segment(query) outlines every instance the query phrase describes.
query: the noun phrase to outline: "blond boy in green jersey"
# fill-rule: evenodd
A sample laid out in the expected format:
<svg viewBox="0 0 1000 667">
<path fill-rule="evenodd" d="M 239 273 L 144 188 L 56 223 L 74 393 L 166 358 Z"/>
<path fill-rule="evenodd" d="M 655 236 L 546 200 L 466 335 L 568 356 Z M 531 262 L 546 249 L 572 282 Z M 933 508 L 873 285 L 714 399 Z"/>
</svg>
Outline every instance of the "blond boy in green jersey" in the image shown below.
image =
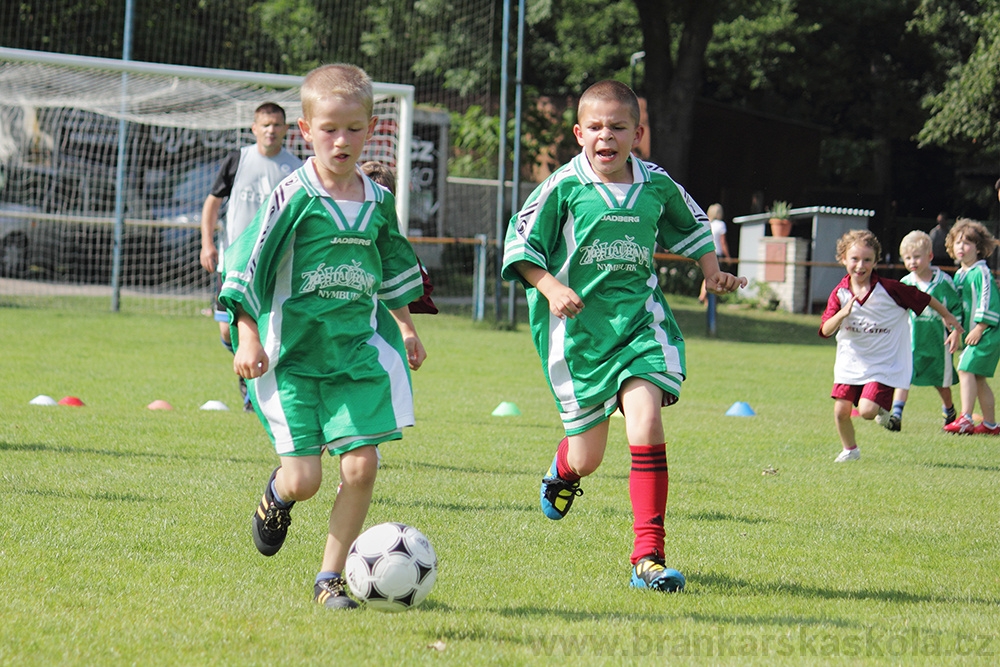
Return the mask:
<svg viewBox="0 0 1000 667">
<path fill-rule="evenodd" d="M 911 345 L 913 360 L 911 386 L 935 386 L 942 401 L 942 412 L 945 426 L 956 418 L 951 387 L 959 381 L 954 368 L 953 356 L 942 343 L 950 333 L 940 315 L 932 309 L 926 309 L 919 315 L 910 310 Z M 962 317 L 962 300 L 954 283 L 949 275 L 931 263 L 933 258 L 931 237 L 925 232 L 917 230 L 906 234 L 900 244 L 900 258 L 909 272 L 900 282 L 915 287 L 937 299 L 960 321 Z M 909 392 L 909 388 L 895 388 L 891 414 L 882 424 L 890 431 L 900 431 L 902 427 L 902 415 Z"/>
<path fill-rule="evenodd" d="M 250 398 L 279 456 L 281 465 L 273 471 L 252 520 L 254 543 L 266 557 L 277 553 L 286 538 L 292 505 L 315 496 L 322 482 L 322 454 L 339 455 L 341 488 L 332 507 L 320 571 L 314 585 L 314 600 L 332 609 L 353 608 L 358 604 L 346 595 L 342 573 L 349 547 L 362 529 L 372 496 L 377 471 L 379 443 L 400 438 L 402 429 L 414 423 L 409 369 L 418 369 L 426 356 L 406 306 L 423 292 L 419 266 L 409 242 L 400 234 L 392 195 L 360 172 L 357 165 L 374 127 L 372 82 L 362 69 L 349 65 L 328 65 L 313 70 L 303 81 L 301 131 L 316 153 L 278 187 L 225 257 L 225 282 L 219 299 L 231 314 L 235 372 L 247 379 Z"/>
</svg>

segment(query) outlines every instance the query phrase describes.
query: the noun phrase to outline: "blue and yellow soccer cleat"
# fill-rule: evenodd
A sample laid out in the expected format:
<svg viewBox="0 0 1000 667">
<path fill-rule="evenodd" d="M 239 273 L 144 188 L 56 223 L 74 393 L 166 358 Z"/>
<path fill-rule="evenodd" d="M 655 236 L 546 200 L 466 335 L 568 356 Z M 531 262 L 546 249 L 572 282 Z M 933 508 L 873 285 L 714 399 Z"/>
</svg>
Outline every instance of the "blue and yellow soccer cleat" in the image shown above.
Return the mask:
<svg viewBox="0 0 1000 667">
<path fill-rule="evenodd" d="M 684 589 L 686 581 L 683 575 L 678 570 L 665 568 L 662 560 L 655 556 L 648 556 L 639 560 L 632 569 L 631 586 L 637 588 L 647 588 L 663 592 L 676 592 Z"/>
<path fill-rule="evenodd" d="M 564 517 L 570 509 L 575 497 L 583 495 L 583 491 L 579 487 L 579 481 L 567 482 L 558 476 L 556 458 L 554 458 L 547 475 L 542 480 L 540 491 L 540 502 L 542 510 L 546 517 L 553 520 L 558 520 Z"/>
</svg>

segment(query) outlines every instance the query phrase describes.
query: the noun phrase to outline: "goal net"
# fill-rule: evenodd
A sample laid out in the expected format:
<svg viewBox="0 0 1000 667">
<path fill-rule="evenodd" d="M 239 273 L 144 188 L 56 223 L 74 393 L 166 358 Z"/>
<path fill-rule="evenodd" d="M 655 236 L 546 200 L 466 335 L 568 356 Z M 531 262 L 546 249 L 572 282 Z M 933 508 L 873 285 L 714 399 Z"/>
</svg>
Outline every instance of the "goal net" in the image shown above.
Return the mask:
<svg viewBox="0 0 1000 667">
<path fill-rule="evenodd" d="M 255 108 L 266 101 L 284 106 L 290 125 L 286 147 L 303 158 L 312 153 L 294 122 L 301 114 L 299 94 L 300 77 L 131 62 L 0 48 L 0 300 L 12 303 L 52 300 L 111 299 L 113 308 L 191 313 L 206 307 L 213 293 L 213 277 L 199 265 L 201 208 L 225 155 L 255 141 L 250 129 Z M 361 159 L 382 161 L 397 170 L 397 208 L 404 228 L 408 219 L 413 86 L 375 83 L 377 128 Z M 116 224 L 122 232 L 116 245 Z"/>
</svg>

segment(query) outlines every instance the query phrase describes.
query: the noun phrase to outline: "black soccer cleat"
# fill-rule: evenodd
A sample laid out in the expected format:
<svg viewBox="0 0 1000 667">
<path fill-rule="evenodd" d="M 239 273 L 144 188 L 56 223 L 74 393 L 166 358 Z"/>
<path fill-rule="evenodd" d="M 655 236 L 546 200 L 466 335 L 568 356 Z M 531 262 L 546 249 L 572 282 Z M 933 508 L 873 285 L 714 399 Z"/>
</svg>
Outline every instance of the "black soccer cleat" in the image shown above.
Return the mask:
<svg viewBox="0 0 1000 667">
<path fill-rule="evenodd" d="M 278 507 L 271 491 L 271 485 L 280 466 L 271 473 L 260 503 L 252 516 L 253 536 L 254 542 L 258 550 L 265 556 L 271 556 L 277 553 L 283 545 L 291 521 L 290 510 L 295 502 L 290 503 L 285 507 Z"/>
<path fill-rule="evenodd" d="M 314 601 L 331 609 L 351 609 L 359 607 L 358 603 L 351 599 L 347 594 L 345 590 L 345 583 L 342 577 L 337 576 L 329 579 L 323 579 L 317 582 L 314 587 Z"/>
</svg>

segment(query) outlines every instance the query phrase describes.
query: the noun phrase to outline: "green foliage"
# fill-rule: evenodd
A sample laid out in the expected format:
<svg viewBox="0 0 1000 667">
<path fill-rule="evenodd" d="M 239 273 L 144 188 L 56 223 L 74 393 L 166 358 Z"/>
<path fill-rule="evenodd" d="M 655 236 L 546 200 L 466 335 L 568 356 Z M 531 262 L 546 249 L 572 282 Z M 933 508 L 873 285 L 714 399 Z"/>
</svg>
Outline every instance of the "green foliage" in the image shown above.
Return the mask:
<svg viewBox="0 0 1000 667">
<path fill-rule="evenodd" d="M 787 71 L 787 62 L 795 57 L 797 42 L 818 30 L 820 26 L 814 23 L 806 25 L 799 22 L 794 0 L 784 0 L 780 2 L 746 3 L 746 7 L 734 6 L 744 3 L 734 3 L 715 25 L 712 39 L 706 51 L 705 61 L 706 79 L 715 90 L 715 94 L 723 99 L 753 91 L 773 90 L 777 73 L 795 75 L 795 71 Z M 804 85 L 806 73 L 796 76 Z"/>
<path fill-rule="evenodd" d="M 548 94 L 562 96 L 578 95 L 589 85 L 601 79 L 614 78 L 628 82 L 630 57 L 632 53 L 642 50 L 642 37 L 635 3 L 631 0 L 566 0 L 531 3 L 526 18 L 530 35 L 526 41 L 525 82 Z"/>
<path fill-rule="evenodd" d="M 769 212 L 772 218 L 786 219 L 789 218 L 792 207 L 790 203 L 786 201 L 774 201 L 771 206 Z"/>
<path fill-rule="evenodd" d="M 1000 2 L 980 2 L 975 12 L 957 11 L 955 2 L 929 2 L 922 5 L 922 13 L 913 21 L 914 30 L 927 34 L 941 35 L 946 27 L 954 27 L 969 40 L 963 45 L 952 45 L 947 41 L 938 51 L 951 67 L 942 89 L 925 97 L 924 106 L 930 111 L 930 116 L 917 136 L 922 144 L 963 147 L 974 143 L 979 150 L 986 150 L 994 154 L 1000 151 Z"/>
<path fill-rule="evenodd" d="M 452 113 L 451 117 L 449 174 L 453 176 L 480 178 L 496 178 L 497 170 L 498 136 L 499 117 L 488 115 L 479 105 L 472 105 L 462 113 Z M 546 159 L 550 170 L 559 166 L 575 153 L 577 148 L 572 132 L 572 126 L 575 119 L 575 109 L 567 108 L 558 116 L 553 116 L 554 111 L 539 104 L 537 98 L 530 97 L 525 103 L 522 116 L 521 149 L 521 168 L 540 163 L 544 154 L 555 146 L 556 154 Z M 512 162 L 514 150 L 514 119 L 510 118 L 507 124 L 507 149 L 508 163 Z"/>
<path fill-rule="evenodd" d="M 314 4 L 308 0 L 267 0 L 253 5 L 249 10 L 258 17 L 263 29 L 275 43 L 278 53 L 286 71 L 304 74 L 320 64 L 321 47 L 319 36 L 327 33 L 323 29 L 324 22 Z"/>
<path fill-rule="evenodd" d="M 497 170 L 497 155 L 499 146 L 498 129 L 498 118 L 485 113 L 480 105 L 472 105 L 462 113 L 451 113 L 449 142 L 452 153 L 449 160 L 448 175 L 473 178 L 496 178 Z"/>
</svg>

